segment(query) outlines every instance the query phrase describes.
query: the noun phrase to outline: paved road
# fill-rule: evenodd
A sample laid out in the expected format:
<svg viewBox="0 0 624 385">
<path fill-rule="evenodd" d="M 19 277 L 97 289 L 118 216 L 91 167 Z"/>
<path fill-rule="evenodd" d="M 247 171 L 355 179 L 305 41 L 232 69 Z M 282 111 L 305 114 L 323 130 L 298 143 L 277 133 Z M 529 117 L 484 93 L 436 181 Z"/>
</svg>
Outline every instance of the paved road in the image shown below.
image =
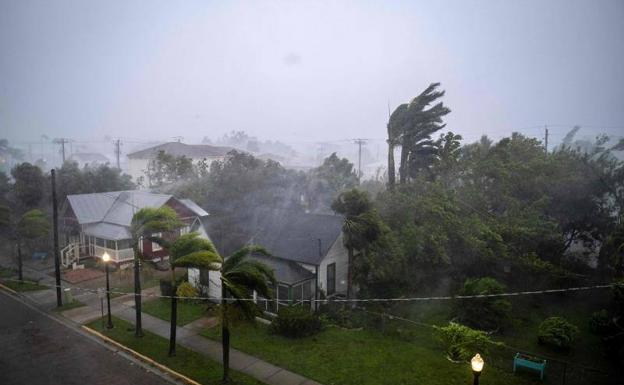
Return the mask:
<svg viewBox="0 0 624 385">
<path fill-rule="evenodd" d="M 69 385 L 73 384 L 82 385 L 92 384 L 97 385 L 116 385 L 169 384 L 165 380 L 147 371 L 70 328 L 23 304 L 0 290 L 0 384 L 5 385 L 21 384 L 36 385 L 58 384 Z"/>
</svg>

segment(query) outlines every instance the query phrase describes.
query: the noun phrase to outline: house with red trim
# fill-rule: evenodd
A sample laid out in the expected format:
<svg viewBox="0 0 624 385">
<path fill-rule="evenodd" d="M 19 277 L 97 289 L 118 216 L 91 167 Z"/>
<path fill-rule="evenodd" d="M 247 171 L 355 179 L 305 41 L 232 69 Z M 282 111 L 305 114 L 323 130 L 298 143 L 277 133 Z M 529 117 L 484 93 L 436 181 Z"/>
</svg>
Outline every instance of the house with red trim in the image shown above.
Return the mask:
<svg viewBox="0 0 624 385">
<path fill-rule="evenodd" d="M 208 238 L 203 222 L 208 216 L 207 212 L 190 200 L 176 198 L 172 195 L 151 193 L 146 191 L 134 190 L 86 194 L 68 195 L 61 208 L 59 219 L 61 227 L 61 263 L 66 267 L 79 263 L 81 258 L 92 257 L 100 258 L 105 252 L 109 254 L 113 262 L 120 264 L 130 263 L 134 257 L 130 227 L 133 216 L 139 210 L 147 207 L 156 208 L 170 206 L 185 225 L 169 234 L 160 234 L 166 239 L 174 239 L 181 234 L 188 232 L 197 232 L 202 236 Z M 167 251 L 145 238 L 138 244 L 144 259 L 153 260 L 168 259 Z"/>
</svg>

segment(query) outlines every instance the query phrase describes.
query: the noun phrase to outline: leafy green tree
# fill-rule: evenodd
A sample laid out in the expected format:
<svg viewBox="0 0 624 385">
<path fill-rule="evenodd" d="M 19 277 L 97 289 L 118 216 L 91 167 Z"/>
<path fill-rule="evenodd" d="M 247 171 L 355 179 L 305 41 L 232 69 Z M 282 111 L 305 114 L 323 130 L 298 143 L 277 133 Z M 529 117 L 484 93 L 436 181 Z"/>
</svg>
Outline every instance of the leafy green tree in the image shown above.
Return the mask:
<svg viewBox="0 0 624 385">
<path fill-rule="evenodd" d="M 0 227 L 5 235 L 15 243 L 17 254 L 18 276 L 19 282 L 23 281 L 23 258 L 22 254 L 23 246 L 27 245 L 49 234 L 50 229 L 49 222 L 45 215 L 41 210 L 35 209 L 28 211 L 16 220 L 12 219 L 11 211 L 8 206 L 0 205 Z"/>
<path fill-rule="evenodd" d="M 353 268 L 355 250 L 359 250 L 364 254 L 370 244 L 377 240 L 381 232 L 381 221 L 378 215 L 372 209 L 372 205 L 366 193 L 357 189 L 351 189 L 340 194 L 332 204 L 332 210 L 345 216 L 343 227 L 344 244 L 348 252 L 348 268 L 347 291 L 347 298 L 352 298 Z"/>
<path fill-rule="evenodd" d="M 223 260 L 210 241 L 200 238 L 195 235 L 189 235 L 180 242 L 180 246 L 176 253 L 186 253 L 174 261 L 174 267 L 191 267 L 217 271 L 221 273 L 222 298 L 220 315 L 222 328 L 223 360 L 223 381 L 227 382 L 229 378 L 229 360 L 230 338 L 228 309 L 228 296 L 251 318 L 255 313 L 255 304 L 249 300 L 251 291 L 255 291 L 260 295 L 266 298 L 272 297 L 270 288 L 276 284 L 273 272 L 268 266 L 255 260 L 247 259 L 248 255 L 255 253 L 269 255 L 265 249 L 259 246 L 247 246 L 242 248 Z"/>
<path fill-rule="evenodd" d="M 182 226 L 176 212 L 171 208 L 167 206 L 156 208 L 145 207 L 141 209 L 134 214 L 131 222 L 132 245 L 134 254 L 134 283 L 135 305 L 136 322 L 135 333 L 136 337 L 142 337 L 141 302 L 140 261 L 142 257 L 139 248 L 139 243 L 146 239 L 150 241 L 166 247 L 170 246 L 166 238 L 164 233 L 172 232 Z M 155 234 L 163 234 L 159 237 Z"/>
<path fill-rule="evenodd" d="M 435 326 L 435 332 L 439 340 L 444 347 L 448 358 L 455 361 L 466 361 L 473 355 L 475 351 L 483 352 L 487 352 L 490 346 L 502 346 L 502 344 L 494 342 L 485 332 L 472 329 L 469 327 L 455 322 L 451 322 L 445 326 Z"/>
<path fill-rule="evenodd" d="M 149 162 L 147 171 L 147 175 L 150 185 L 158 187 L 164 184 L 168 184 L 187 179 L 193 178 L 197 176 L 196 171 L 191 159 L 183 155 L 181 156 L 174 156 L 161 150 L 154 159 Z"/>
<path fill-rule="evenodd" d="M 47 186 L 46 181 L 41 169 L 29 163 L 23 163 L 16 166 L 10 171 L 14 179 L 13 192 L 17 203 L 26 210 L 36 208 L 44 196 L 46 189 L 42 186 Z"/>
<path fill-rule="evenodd" d="M 489 330 L 501 327 L 508 318 L 511 310 L 511 303 L 506 299 L 494 297 L 495 298 L 475 298 L 462 300 L 458 300 L 455 310 L 461 320 L 469 325 L 483 329 Z M 489 277 L 466 280 L 462 289 L 459 294 L 467 296 L 499 294 L 504 292 L 505 286 L 494 279 Z"/>
</svg>

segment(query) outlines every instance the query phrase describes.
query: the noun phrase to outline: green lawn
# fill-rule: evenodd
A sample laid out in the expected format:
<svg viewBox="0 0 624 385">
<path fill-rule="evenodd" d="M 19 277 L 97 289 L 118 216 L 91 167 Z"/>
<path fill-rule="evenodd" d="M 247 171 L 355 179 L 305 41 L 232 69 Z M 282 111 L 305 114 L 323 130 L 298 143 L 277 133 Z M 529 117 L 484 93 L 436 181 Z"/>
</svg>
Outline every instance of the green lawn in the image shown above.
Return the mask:
<svg viewBox="0 0 624 385">
<path fill-rule="evenodd" d="M 65 303 L 60 307 L 55 308 L 54 311 L 59 312 L 61 312 L 72 309 L 85 306 L 85 304 L 79 301 L 74 299 L 73 301 L 69 303 Z"/>
<path fill-rule="evenodd" d="M 242 323 L 233 327 L 231 335 L 232 346 L 273 363 L 325 384 L 381 385 L 390 384 L 464 385 L 472 382 L 472 374 L 468 363 L 455 364 L 448 361 L 441 350 L 436 347 L 428 329 L 429 339 L 421 343 L 410 342 L 375 331 L 366 330 L 348 330 L 331 327 L 315 336 L 301 339 L 290 339 L 270 334 L 266 326 Z M 486 366 L 481 378 L 482 384 L 501 385 L 526 384 L 534 383 L 494 368 Z M 220 327 L 206 330 L 202 335 L 212 339 L 220 339 Z"/>
<path fill-rule="evenodd" d="M 134 325 L 113 316 L 114 329 L 108 329 L 104 328 L 100 320 L 94 321 L 87 325 L 91 328 L 124 345 L 142 354 L 147 356 L 164 365 L 203 384 L 212 385 L 222 384 L 222 365 L 198 353 L 178 345 L 175 357 L 168 357 L 169 340 L 144 330 L 144 335 L 141 339 L 134 336 Z M 240 385 L 257 385 L 262 383 L 244 374 L 230 370 L 231 384 Z"/>
<path fill-rule="evenodd" d="M 27 281 L 19 282 L 11 280 L 1 280 L 0 283 L 18 292 L 34 291 L 39 290 L 43 290 L 48 289 L 48 286 L 38 284 L 34 282 Z"/>
<path fill-rule="evenodd" d="M 207 315 L 207 305 L 204 303 L 196 303 L 189 301 L 178 300 L 177 307 L 177 326 L 183 326 L 206 315 Z M 168 321 L 170 321 L 171 307 L 171 303 L 170 299 L 161 298 L 163 299 L 158 299 L 147 301 L 142 304 L 142 311 L 158 318 Z"/>
</svg>

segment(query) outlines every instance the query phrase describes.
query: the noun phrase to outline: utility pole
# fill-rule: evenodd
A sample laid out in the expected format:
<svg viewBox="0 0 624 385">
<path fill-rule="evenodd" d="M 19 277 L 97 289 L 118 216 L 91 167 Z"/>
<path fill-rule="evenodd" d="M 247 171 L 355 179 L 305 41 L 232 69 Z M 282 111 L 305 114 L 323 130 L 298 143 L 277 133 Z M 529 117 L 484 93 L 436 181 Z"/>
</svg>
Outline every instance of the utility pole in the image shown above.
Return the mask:
<svg viewBox="0 0 624 385">
<path fill-rule="evenodd" d="M 367 140 L 358 138 L 359 139 L 354 139 L 354 143 L 358 145 L 358 181 L 360 181 L 362 175 L 361 172 L 361 155 L 362 145 L 367 143 Z"/>
<path fill-rule="evenodd" d="M 64 138 L 58 138 L 54 140 L 54 143 L 59 144 L 61 145 L 62 155 L 62 163 L 64 164 L 66 159 L 65 150 L 65 143 L 68 143 L 69 141 L 68 139 Z"/>
<path fill-rule="evenodd" d="M 545 153 L 548 154 L 548 145 L 549 131 L 547 125 L 545 125 Z"/>
<path fill-rule="evenodd" d="M 120 139 L 118 139 L 114 141 L 115 146 L 116 164 L 118 169 L 120 170 L 120 147 L 121 143 Z"/>
<path fill-rule="evenodd" d="M 53 229 L 54 251 L 55 274 L 56 282 L 56 286 L 57 306 L 60 307 L 62 306 L 61 288 L 60 265 L 59 247 L 58 230 L 58 214 L 57 199 L 56 190 L 55 169 L 52 169 L 51 172 L 52 195 L 53 217 Z"/>
</svg>

